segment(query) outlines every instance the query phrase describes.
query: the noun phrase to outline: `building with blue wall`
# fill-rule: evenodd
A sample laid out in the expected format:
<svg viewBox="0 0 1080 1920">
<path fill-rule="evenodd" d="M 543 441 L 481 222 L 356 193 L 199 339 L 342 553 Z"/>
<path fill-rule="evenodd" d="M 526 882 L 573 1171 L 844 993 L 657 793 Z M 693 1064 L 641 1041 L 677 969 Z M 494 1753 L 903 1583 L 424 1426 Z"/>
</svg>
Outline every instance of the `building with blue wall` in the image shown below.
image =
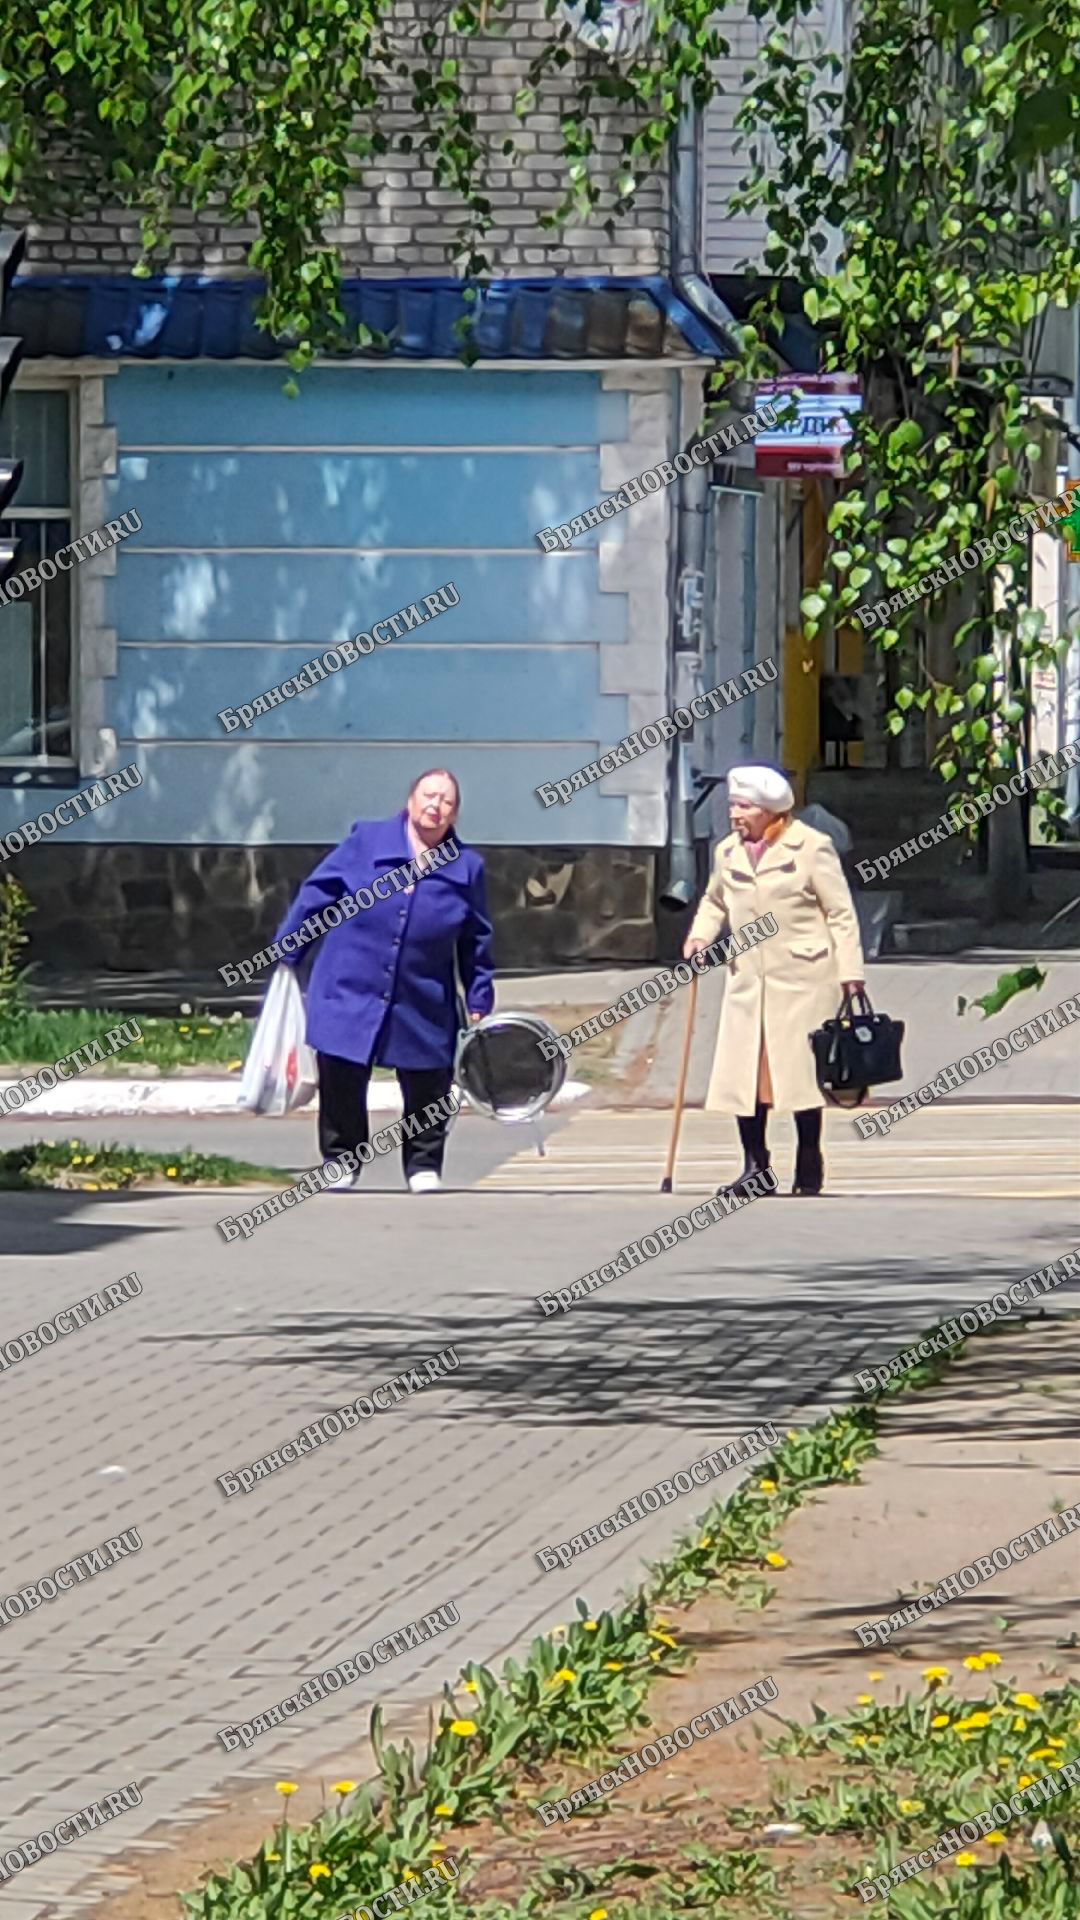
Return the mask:
<svg viewBox="0 0 1080 1920">
<path fill-rule="evenodd" d="M 251 322 L 251 287 L 235 281 L 36 277 L 17 283 L 7 322 L 25 337 L 27 359 L 8 413 L 26 469 L 15 507 L 25 565 L 128 511 L 141 529 L 0 612 L 0 831 L 8 832 L 96 776 L 136 762 L 142 785 L 43 842 L 24 878 L 52 959 L 115 966 L 216 966 L 261 944 L 299 875 L 359 817 L 394 812 L 420 769 L 448 764 L 463 786 L 462 835 L 486 851 L 502 966 L 652 955 L 656 882 L 668 830 L 669 752 L 656 749 L 550 810 L 535 793 L 670 710 L 672 489 L 664 489 L 549 555 L 536 533 L 571 519 L 683 446 L 696 428 L 717 342 L 663 280 L 502 282 L 486 298 L 472 367 L 458 358 L 459 289 L 449 282 L 354 283 L 346 294 L 388 346 L 312 367 L 289 398 L 284 363 Z M 450 581 L 459 598 L 451 610 L 230 733 L 216 716 L 292 676 L 305 662 Z"/>
</svg>

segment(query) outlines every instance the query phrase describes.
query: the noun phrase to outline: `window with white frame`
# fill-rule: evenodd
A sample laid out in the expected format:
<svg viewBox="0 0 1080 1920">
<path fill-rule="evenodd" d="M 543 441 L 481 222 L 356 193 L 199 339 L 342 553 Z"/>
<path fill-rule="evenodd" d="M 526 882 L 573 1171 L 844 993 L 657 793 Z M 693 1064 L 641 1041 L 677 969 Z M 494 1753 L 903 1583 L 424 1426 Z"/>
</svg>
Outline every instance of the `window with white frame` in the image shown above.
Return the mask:
<svg viewBox="0 0 1080 1920">
<path fill-rule="evenodd" d="M 75 593 L 71 573 L 55 567 L 52 577 L 0 607 L 0 785 L 21 769 L 70 765 L 73 759 L 73 638 L 75 627 Z M 18 546 L 11 576 L 39 566 L 71 542 L 74 531 L 72 458 L 74 394 L 72 386 L 20 387 L 17 382 L 7 397 L 0 419 L 0 458 L 24 461 L 23 476 L 5 517 L 7 537 Z"/>
</svg>

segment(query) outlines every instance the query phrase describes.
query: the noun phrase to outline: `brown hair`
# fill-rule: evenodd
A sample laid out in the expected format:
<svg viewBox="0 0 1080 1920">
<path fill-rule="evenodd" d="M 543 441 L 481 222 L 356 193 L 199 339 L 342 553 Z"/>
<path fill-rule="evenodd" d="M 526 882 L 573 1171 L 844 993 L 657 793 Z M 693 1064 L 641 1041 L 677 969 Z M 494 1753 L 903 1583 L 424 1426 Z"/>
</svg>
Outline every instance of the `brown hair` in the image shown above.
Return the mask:
<svg viewBox="0 0 1080 1920">
<path fill-rule="evenodd" d="M 455 812 L 460 810 L 461 800 L 461 794 L 459 782 L 452 772 L 444 768 L 433 768 L 424 771 L 413 780 L 408 791 L 408 799 L 412 797 L 419 785 L 428 778 L 438 775 L 450 781 L 454 787 L 455 797 Z"/>
</svg>

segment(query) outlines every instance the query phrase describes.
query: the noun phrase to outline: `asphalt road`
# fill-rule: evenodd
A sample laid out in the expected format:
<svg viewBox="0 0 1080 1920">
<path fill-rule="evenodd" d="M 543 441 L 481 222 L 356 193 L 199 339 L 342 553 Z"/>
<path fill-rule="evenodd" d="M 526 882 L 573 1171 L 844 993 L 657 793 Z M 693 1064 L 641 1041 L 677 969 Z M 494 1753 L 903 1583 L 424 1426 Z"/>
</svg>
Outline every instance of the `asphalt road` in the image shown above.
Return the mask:
<svg viewBox="0 0 1080 1920">
<path fill-rule="evenodd" d="M 134 1269 L 143 1294 L 0 1374 L 8 1419 L 7 1526 L 0 1594 L 5 1596 L 134 1525 L 143 1549 L 0 1630 L 4 1693 L 0 1853 L 134 1779 L 144 1804 L 12 1878 L 3 1897 L 15 1920 L 76 1911 L 121 1884 L 108 1863 L 159 1825 L 211 1809 L 237 1783 L 307 1777 L 354 1742 L 376 1697 L 394 1711 L 421 1706 L 466 1657 L 497 1661 L 572 1611 L 576 1593 L 603 1606 L 690 1522 L 703 1505 L 690 1495 L 594 1549 L 565 1572 L 542 1573 L 535 1556 L 763 1419 L 801 1426 L 850 1394 L 854 1369 L 880 1363 L 930 1323 L 1077 1244 L 1074 1198 L 908 1197 L 761 1202 L 682 1243 L 553 1320 L 539 1314 L 534 1296 L 591 1270 L 680 1209 L 644 1185 L 569 1192 L 553 1156 L 585 1114 L 544 1122 L 553 1157 L 531 1165 L 530 1191 L 498 1191 L 499 1167 L 524 1137 L 470 1117 L 453 1136 L 452 1182 L 472 1189 L 420 1201 L 401 1191 L 396 1164 L 373 1167 L 360 1195 L 319 1197 L 226 1246 L 214 1223 L 235 1205 L 218 1194 L 0 1195 L 0 1345 Z M 461 1625 L 229 1756 L 216 1730 L 255 1716 L 328 1667 L 451 1600 Z M 453 1344 L 457 1371 L 229 1500 L 214 1480 L 294 1438 L 306 1424 Z M 140 1122 L 137 1129 L 301 1166 L 312 1164 L 312 1122 Z M 133 1138 L 134 1122 L 79 1126 L 84 1136 Z M 1048 1298 L 1050 1312 L 1077 1306 L 1074 1286 Z"/>
</svg>

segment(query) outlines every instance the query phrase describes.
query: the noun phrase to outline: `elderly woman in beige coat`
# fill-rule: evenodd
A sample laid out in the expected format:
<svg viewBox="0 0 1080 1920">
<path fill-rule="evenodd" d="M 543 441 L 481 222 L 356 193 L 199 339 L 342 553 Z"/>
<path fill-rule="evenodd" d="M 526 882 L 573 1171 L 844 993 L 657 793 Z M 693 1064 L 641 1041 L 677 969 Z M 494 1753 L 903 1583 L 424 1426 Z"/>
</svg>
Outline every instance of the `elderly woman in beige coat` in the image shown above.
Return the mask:
<svg viewBox="0 0 1080 1920">
<path fill-rule="evenodd" d="M 744 1195 L 746 1175 L 770 1167 L 765 1130 L 770 1107 L 794 1112 L 798 1143 L 793 1193 L 818 1196 L 825 1180 L 820 1137 L 824 1098 L 817 1081 L 810 1034 L 837 1013 L 843 989 L 858 989 L 864 985 L 864 965 L 856 915 L 840 861 L 828 837 L 793 818 L 794 794 L 785 777 L 768 767 L 741 767 L 727 776 L 731 833 L 716 846 L 712 875 L 683 948 L 686 959 L 712 943 L 726 925 L 734 932 L 770 914 L 778 927 L 730 959 L 707 1103 L 708 1108 L 737 1115 L 745 1166 L 729 1190 Z"/>
</svg>

